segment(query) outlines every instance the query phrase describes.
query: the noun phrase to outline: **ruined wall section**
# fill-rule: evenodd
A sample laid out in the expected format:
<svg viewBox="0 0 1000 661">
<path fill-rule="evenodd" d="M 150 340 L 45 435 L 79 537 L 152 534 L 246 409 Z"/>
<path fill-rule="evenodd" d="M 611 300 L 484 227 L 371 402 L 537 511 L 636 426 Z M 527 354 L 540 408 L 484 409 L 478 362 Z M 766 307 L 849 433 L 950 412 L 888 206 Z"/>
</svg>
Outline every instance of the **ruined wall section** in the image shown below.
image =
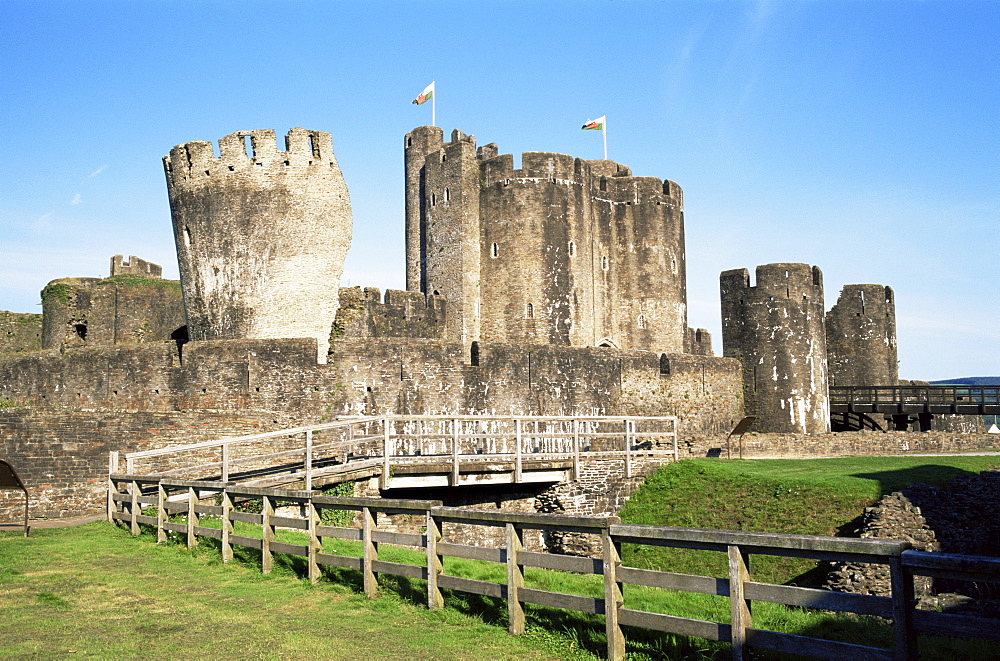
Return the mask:
<svg viewBox="0 0 1000 661">
<path fill-rule="evenodd" d="M 685 340 L 684 349 L 684 353 L 705 356 L 714 356 L 714 352 L 712 346 L 712 338 L 710 333 L 706 329 L 700 328 L 698 329 L 688 328 Z"/>
<path fill-rule="evenodd" d="M 740 359 L 744 370 L 744 390 L 747 414 L 757 416 L 756 429 L 761 432 L 822 433 L 830 430 L 822 274 L 818 267 L 790 263 L 758 266 L 756 270 L 756 286 L 751 286 L 747 269 L 724 271 L 720 277 L 724 355 Z"/>
<path fill-rule="evenodd" d="M 189 331 L 191 339 L 264 338 L 310 337 L 317 341 L 319 361 L 325 360 L 329 334 L 338 308 L 339 284 L 351 235 L 351 212 L 347 188 L 333 152 L 330 133 L 294 128 L 287 134 L 284 152 L 277 149 L 274 130 L 257 130 L 229 134 L 219 141 L 221 156 L 215 157 L 210 142 L 196 141 L 174 147 L 164 161 Z"/>
<path fill-rule="evenodd" d="M 856 284 L 844 286 L 836 303 L 826 316 L 827 347 L 830 378 L 830 385 L 881 386 L 897 385 L 898 379 L 898 369 L 894 293 L 890 287 L 876 284 Z"/>
<path fill-rule="evenodd" d="M 411 291 L 387 290 L 383 301 L 378 288 L 352 287 L 340 289 L 340 305 L 331 335 L 331 341 L 339 337 L 360 338 L 386 337 L 444 339 L 447 314 L 445 298 Z"/>
<path fill-rule="evenodd" d="M 0 311 L 0 354 L 29 352 L 42 350 L 43 314 L 17 313 L 5 311 Z"/>
<path fill-rule="evenodd" d="M 92 278 L 65 278 L 52 281 L 41 292 L 43 311 L 42 334 L 42 349 L 56 349 L 91 346 L 123 345 L 163 341 L 184 334 L 185 317 L 179 282 L 120 273 L 106 279 Z"/>
<path fill-rule="evenodd" d="M 162 267 L 158 265 L 139 258 L 133 255 L 125 262 L 123 255 L 115 255 L 111 258 L 110 267 L 110 276 L 113 277 L 117 275 L 133 275 L 151 279 L 160 279 L 162 276 Z"/>
</svg>

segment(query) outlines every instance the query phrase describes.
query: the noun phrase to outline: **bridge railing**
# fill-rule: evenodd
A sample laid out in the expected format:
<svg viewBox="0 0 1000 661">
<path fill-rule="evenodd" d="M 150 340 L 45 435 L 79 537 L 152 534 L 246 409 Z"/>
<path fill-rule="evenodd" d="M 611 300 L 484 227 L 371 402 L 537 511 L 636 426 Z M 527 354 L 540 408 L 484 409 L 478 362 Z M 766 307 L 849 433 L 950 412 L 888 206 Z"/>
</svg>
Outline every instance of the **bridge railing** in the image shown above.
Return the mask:
<svg viewBox="0 0 1000 661">
<path fill-rule="evenodd" d="M 933 386 L 830 386 L 829 391 L 831 407 L 837 410 L 865 412 L 918 412 L 984 414 L 1000 412 L 1000 386 L 937 385 Z"/>
<path fill-rule="evenodd" d="M 994 620 L 915 610 L 913 575 L 928 575 L 1000 583 L 1000 559 L 910 551 L 908 542 L 620 524 L 616 517 L 589 517 L 441 507 L 441 502 L 319 496 L 315 492 L 259 488 L 221 483 L 113 473 L 109 483 L 109 521 L 128 524 L 133 534 L 140 534 L 142 525 L 155 527 L 158 542 L 167 541 L 170 532 L 182 534 L 188 546 L 197 545 L 199 536 L 220 540 L 223 562 L 232 560 L 234 545 L 260 549 L 263 573 L 271 572 L 276 552 L 307 558 L 309 580 L 318 582 L 323 565 L 361 571 L 366 596 L 378 596 L 378 573 L 425 580 L 429 609 L 443 606 L 443 589 L 506 599 L 511 634 L 525 632 L 524 603 L 604 615 L 608 659 L 624 659 L 626 642 L 623 625 L 732 643 L 733 659 L 743 659 L 751 648 L 830 659 L 916 659 L 918 632 L 1000 641 L 1000 629 Z M 842 593 L 753 581 L 752 555 L 787 556 L 829 561 L 888 565 L 891 581 L 890 597 Z M 841 642 L 759 628 L 752 614 L 752 601 L 783 604 L 796 607 L 876 616 L 893 622 L 893 648 L 872 647 L 867 641 Z M 725 578 L 691 575 L 627 566 L 622 559 L 622 544 L 704 549 L 726 554 L 729 574 Z M 728 598 L 729 621 L 715 622 L 642 609 L 630 586 L 708 594 Z M 531 567 L 601 576 L 595 597 L 527 587 L 524 571 Z M 525 531 L 584 534 L 597 541 L 595 558 L 527 550 Z M 444 573 L 445 556 L 496 563 L 506 568 L 506 581 L 479 580 Z M 497 530 L 506 542 L 487 547 L 445 541 L 446 523 Z M 406 546 L 420 550 L 420 563 L 408 564 L 379 560 L 382 544 Z M 416 517 L 421 534 L 381 530 L 378 524 L 394 513 Z M 324 510 L 355 511 L 355 527 L 323 525 Z M 326 538 L 361 542 L 359 555 L 339 554 L 323 546 Z M 305 534 L 301 544 L 276 541 L 278 526 Z M 245 499 L 260 499 L 260 514 L 237 510 L 235 504 Z M 278 504 L 293 504 L 306 513 L 303 518 L 278 515 Z M 259 527 L 259 533 L 235 528 L 237 522 Z M 205 525 L 209 517 L 220 519 L 220 527 Z"/>
<path fill-rule="evenodd" d="M 461 471 L 477 464 L 507 462 L 519 482 L 527 461 L 570 460 L 574 479 L 578 475 L 581 458 L 612 457 L 624 459 L 626 477 L 631 476 L 635 456 L 667 456 L 677 460 L 677 417 L 598 416 L 416 416 L 388 415 L 345 419 L 319 424 L 124 454 L 125 472 L 131 474 L 265 484 L 302 482 L 311 491 L 315 477 L 369 470 L 380 474 L 385 488 L 395 466 L 450 462 L 453 482 L 457 484 Z M 119 455 L 112 452 L 109 474 L 121 470 Z"/>
</svg>

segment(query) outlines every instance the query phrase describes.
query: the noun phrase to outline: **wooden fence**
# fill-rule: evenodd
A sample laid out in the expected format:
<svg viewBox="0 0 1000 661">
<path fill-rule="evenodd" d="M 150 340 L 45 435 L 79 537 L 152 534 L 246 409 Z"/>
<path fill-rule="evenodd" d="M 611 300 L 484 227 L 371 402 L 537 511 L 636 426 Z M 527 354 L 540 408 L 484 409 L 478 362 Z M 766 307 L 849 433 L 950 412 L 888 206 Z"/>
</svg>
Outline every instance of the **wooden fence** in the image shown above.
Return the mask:
<svg viewBox="0 0 1000 661">
<path fill-rule="evenodd" d="M 377 573 L 426 580 L 428 607 L 441 608 L 443 588 L 507 600 L 510 633 L 524 633 L 524 603 L 605 615 L 608 658 L 625 658 L 623 625 L 732 643 L 733 659 L 746 658 L 750 649 L 764 649 L 828 659 L 911 659 L 917 657 L 916 632 L 964 636 L 1000 641 L 998 621 L 914 609 L 913 575 L 925 575 L 1000 583 L 1000 559 L 912 551 L 907 542 L 631 525 L 622 524 L 616 517 L 581 517 L 442 507 L 440 501 L 404 500 L 324 496 L 308 491 L 257 488 L 219 482 L 190 481 L 126 474 L 109 475 L 108 520 L 127 524 L 135 535 L 143 524 L 156 527 L 158 541 L 165 541 L 170 531 L 185 535 L 189 547 L 201 536 L 220 539 L 223 562 L 232 560 L 234 545 L 260 549 L 263 573 L 272 570 L 275 552 L 307 558 L 309 580 L 317 582 L 322 565 L 359 570 L 367 596 L 377 596 Z M 841 562 L 887 563 L 891 571 L 892 597 L 879 597 L 756 582 L 751 578 L 749 557 L 754 554 L 786 556 Z M 891 650 L 770 631 L 753 627 L 752 601 L 878 616 L 893 620 L 894 646 Z M 631 584 L 729 597 L 731 620 L 728 624 L 624 608 L 624 589 Z M 728 579 L 626 567 L 621 562 L 622 543 L 714 550 L 728 555 Z M 603 598 L 587 597 L 525 587 L 524 568 L 535 567 L 603 576 Z M 524 550 L 524 530 L 583 533 L 601 538 L 602 557 L 598 559 Z M 507 542 L 500 548 L 479 547 L 443 541 L 444 523 L 504 528 Z M 505 564 L 508 579 L 501 583 L 451 576 L 442 571 L 445 556 Z M 380 530 L 376 524 L 380 514 L 406 514 L 423 517 L 427 531 L 419 534 Z M 422 566 L 379 560 L 380 543 L 422 549 L 425 560 Z M 360 528 L 329 526 L 320 523 L 323 509 L 360 512 Z M 325 537 L 362 542 L 361 558 L 323 552 L 322 542 Z M 276 542 L 276 527 L 299 529 L 307 535 L 307 545 Z M 295 504 L 307 513 L 303 519 L 275 515 L 277 503 Z M 260 498 L 263 506 L 260 514 L 236 511 L 234 501 Z M 261 526 L 261 538 L 234 534 L 235 521 Z M 207 515 L 221 518 L 222 529 L 202 525 L 198 519 Z M 186 515 L 186 522 L 169 521 L 174 514 Z M 207 498 L 219 498 L 219 505 L 201 504 Z M 144 508 L 155 508 L 156 516 L 142 515 Z"/>
<path fill-rule="evenodd" d="M 386 415 L 342 420 L 327 423 L 125 454 L 125 473 L 191 479 L 216 479 L 226 482 L 239 478 L 240 483 L 264 486 L 302 482 L 308 491 L 317 477 L 355 479 L 359 471 L 380 475 L 385 489 L 395 467 L 450 463 L 450 484 L 458 484 L 464 466 L 473 467 L 502 462 L 509 463 L 514 482 L 521 482 L 526 461 L 570 461 L 571 479 L 577 478 L 581 458 L 624 457 L 626 477 L 631 477 L 634 455 L 677 458 L 677 417 L 600 416 L 584 417 L 552 416 L 414 416 Z M 276 452 L 270 446 L 282 441 L 295 447 Z M 117 455 L 113 455 L 112 473 L 119 470 Z"/>
</svg>

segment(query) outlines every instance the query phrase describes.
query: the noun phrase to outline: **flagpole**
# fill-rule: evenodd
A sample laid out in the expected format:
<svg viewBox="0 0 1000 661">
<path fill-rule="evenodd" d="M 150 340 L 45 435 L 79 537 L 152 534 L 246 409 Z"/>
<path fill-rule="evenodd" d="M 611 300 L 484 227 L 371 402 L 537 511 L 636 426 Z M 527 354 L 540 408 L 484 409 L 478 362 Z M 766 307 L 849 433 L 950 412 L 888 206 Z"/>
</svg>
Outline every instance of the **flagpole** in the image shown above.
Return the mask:
<svg viewBox="0 0 1000 661">
<path fill-rule="evenodd" d="M 436 95 L 437 97 L 436 88 L 436 81 L 432 79 L 432 85 L 434 86 L 432 96 L 432 126 L 436 126 Z"/>
<path fill-rule="evenodd" d="M 604 143 L 604 160 L 608 160 L 607 145 L 607 140 L 606 131 L 607 121 L 605 116 L 602 128 L 603 139 Z"/>
</svg>

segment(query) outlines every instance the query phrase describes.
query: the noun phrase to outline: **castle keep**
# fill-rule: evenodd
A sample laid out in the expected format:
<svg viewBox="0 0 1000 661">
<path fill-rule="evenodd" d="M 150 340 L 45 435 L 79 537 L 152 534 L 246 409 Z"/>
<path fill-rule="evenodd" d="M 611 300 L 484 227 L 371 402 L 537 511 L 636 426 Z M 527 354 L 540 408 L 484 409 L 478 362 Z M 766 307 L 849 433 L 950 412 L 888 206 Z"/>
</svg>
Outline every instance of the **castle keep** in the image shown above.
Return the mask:
<svg viewBox="0 0 1000 661">
<path fill-rule="evenodd" d="M 675 353 L 689 352 L 687 321 L 682 190 L 676 183 L 649 177 L 634 177 L 629 168 L 611 161 L 588 161 L 557 153 L 525 152 L 517 170 L 511 154 L 498 155 L 494 143 L 477 148 L 474 138 L 456 130 L 445 144 L 441 128 L 423 125 L 405 136 L 407 289 L 443 296 L 448 302 L 447 338 L 467 344 L 479 340 L 582 347 L 593 346 Z M 698 351 L 710 342 L 705 336 Z"/>
</svg>

